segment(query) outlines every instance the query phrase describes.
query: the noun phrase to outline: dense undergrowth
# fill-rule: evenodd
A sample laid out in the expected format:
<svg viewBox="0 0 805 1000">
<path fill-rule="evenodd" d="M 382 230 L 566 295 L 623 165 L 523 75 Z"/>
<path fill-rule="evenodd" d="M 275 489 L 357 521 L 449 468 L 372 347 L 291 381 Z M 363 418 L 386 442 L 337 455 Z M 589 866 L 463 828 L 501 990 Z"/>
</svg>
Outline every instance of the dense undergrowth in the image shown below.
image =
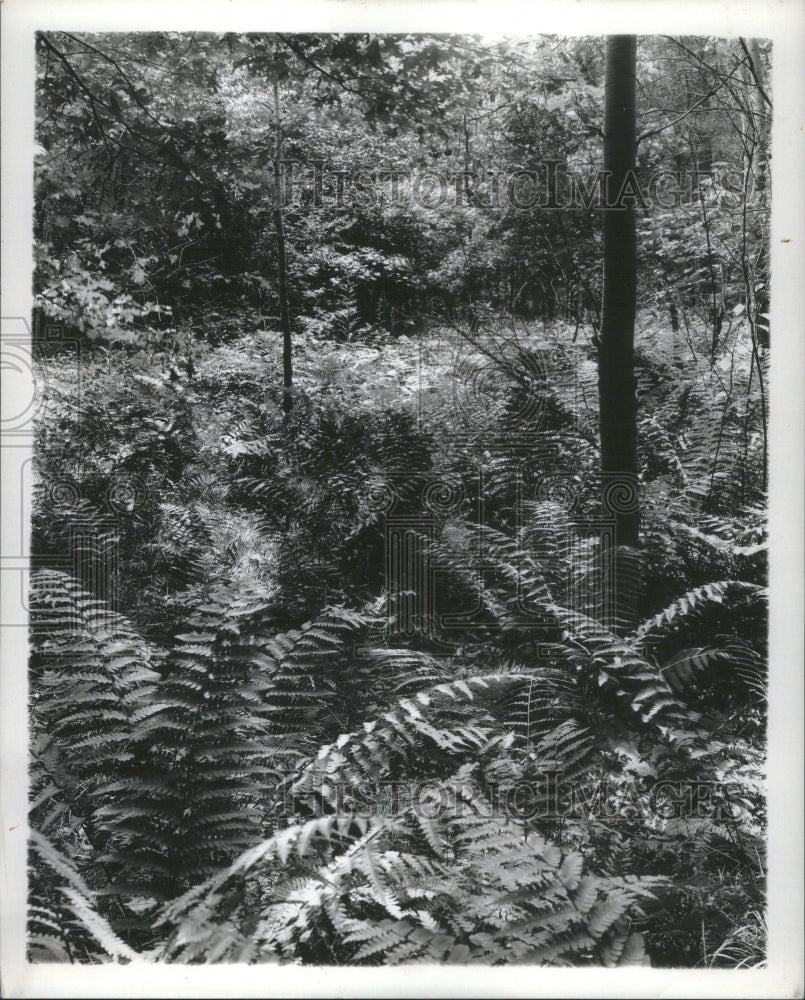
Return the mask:
<svg viewBox="0 0 805 1000">
<path fill-rule="evenodd" d="M 41 567 L 32 582 L 31 957 L 38 960 L 276 961 L 363 964 L 418 961 L 753 967 L 763 961 L 766 576 L 758 379 L 751 385 L 739 328 L 716 362 L 646 312 L 638 335 L 643 553 L 632 562 L 642 597 L 634 621 L 616 622 L 603 602 L 594 349 L 560 324 L 526 324 L 489 317 L 470 332 L 439 327 L 417 336 L 341 343 L 309 335 L 299 344 L 294 409 L 284 421 L 277 388 L 278 334 L 258 329 L 217 342 L 199 337 L 171 351 L 85 345 L 79 364 L 43 344 L 41 369 L 46 401 L 37 444 L 33 551 Z"/>
</svg>

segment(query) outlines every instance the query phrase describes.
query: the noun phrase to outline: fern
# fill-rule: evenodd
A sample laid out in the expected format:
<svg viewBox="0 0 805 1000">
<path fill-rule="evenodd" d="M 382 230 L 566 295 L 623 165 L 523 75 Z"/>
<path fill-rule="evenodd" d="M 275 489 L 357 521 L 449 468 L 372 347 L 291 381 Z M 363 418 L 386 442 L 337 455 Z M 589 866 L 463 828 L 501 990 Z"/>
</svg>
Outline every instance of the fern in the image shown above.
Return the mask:
<svg viewBox="0 0 805 1000">
<path fill-rule="evenodd" d="M 110 959 L 126 962 L 138 957 L 137 953 L 116 935 L 97 907 L 97 896 L 89 889 L 72 862 L 66 857 L 45 837 L 36 831 L 30 831 L 30 886 L 28 908 L 28 953 L 31 961 L 87 962 L 95 964 Z"/>
<path fill-rule="evenodd" d="M 374 615 L 341 607 L 328 607 L 317 618 L 302 625 L 299 629 L 274 635 L 265 645 L 264 653 L 271 661 L 269 668 L 271 688 L 265 711 L 271 715 L 274 732 L 299 739 L 301 747 L 308 748 L 325 738 L 335 728 L 348 726 L 358 707 L 371 709 L 383 699 L 383 661 L 369 656 L 363 640 L 379 619 Z"/>
<path fill-rule="evenodd" d="M 723 697 L 725 688 L 734 695 L 739 692 L 748 701 L 761 702 L 765 700 L 767 683 L 765 662 L 759 653 L 747 643 L 735 637 L 717 637 L 717 642 L 709 646 L 681 650 L 665 662 L 661 669 L 674 692 L 685 700 L 703 700 L 709 692 L 715 698 Z"/>
<path fill-rule="evenodd" d="M 598 847 L 596 874 L 582 874 L 601 832 L 596 820 L 556 814 L 537 776 L 553 768 L 589 801 L 598 782 L 641 756 L 649 773 L 725 774 L 720 745 L 707 743 L 702 717 L 722 681 L 736 681 L 749 699 L 761 696 L 764 656 L 744 635 L 754 634 L 764 591 L 753 584 L 728 581 L 691 590 L 628 636 L 617 636 L 593 616 L 557 603 L 546 579 L 566 553 L 540 553 L 525 538 L 486 528 L 473 535 L 483 553 L 483 580 L 477 571 L 479 551 L 448 527 L 441 540 L 428 540 L 427 556 L 482 603 L 483 623 L 453 631 L 466 645 L 441 644 L 433 635 L 412 635 L 409 649 L 391 647 L 376 604 L 362 611 L 332 605 L 296 629 L 279 631 L 277 613 L 260 585 L 214 585 L 165 654 L 146 646 L 126 623 L 58 574 L 42 577 L 40 603 L 56 616 L 34 630 L 33 692 L 43 693 L 33 815 L 79 857 L 92 887 L 76 906 L 88 928 L 97 912 L 113 933 L 142 952 L 165 940 L 163 958 L 185 961 L 445 962 L 626 963 L 646 960 L 645 940 L 632 927 L 663 882 L 637 876 L 616 852 Z M 750 842 L 757 834 L 744 822 L 702 826 L 696 870 L 705 870 L 707 856 Z M 651 832 L 645 823 L 634 833 L 653 871 L 658 851 L 677 851 L 691 835 L 688 821 L 671 820 Z M 63 773 L 70 751 L 55 739 L 90 720 L 85 777 L 75 789 Z M 482 791 L 501 783 L 531 782 L 530 814 L 499 812 Z M 419 792 L 385 814 L 372 789 L 386 780 Z M 116 766 L 104 768 L 100 754 L 115 754 Z M 709 631 L 710 642 L 696 644 L 696 632 Z M 70 667 L 84 686 L 69 687 Z M 733 853 L 745 867 L 745 845 Z"/>
<path fill-rule="evenodd" d="M 167 658 L 158 696 L 141 712 L 135 737 L 151 780 L 151 811 L 137 822 L 150 862 L 164 872 L 168 880 L 165 890 L 172 893 L 192 880 L 228 863 L 234 855 L 257 839 L 270 808 L 275 781 L 271 750 L 269 713 L 265 698 L 272 687 L 268 669 L 272 662 L 260 632 L 272 615 L 261 589 L 218 587 L 190 618 L 188 631 L 178 636 Z"/>
<path fill-rule="evenodd" d="M 268 736 L 270 729 L 265 693 L 271 686 L 266 669 L 272 662 L 255 633 L 268 612 L 260 591 L 219 591 L 190 621 L 191 628 L 159 664 L 162 675 L 151 668 L 153 652 L 118 615 L 112 614 L 65 576 L 49 571 L 35 576 L 32 588 L 32 824 L 52 836 L 68 839 L 79 823 L 85 839 L 83 855 L 94 866 L 96 887 L 123 900 L 166 898 L 185 888 L 196 872 L 206 875 L 258 838 L 277 783 Z M 134 934 L 139 921 L 133 912 L 122 918 Z"/>
<path fill-rule="evenodd" d="M 53 571 L 42 571 L 32 576 L 30 598 L 32 639 L 31 680 L 32 821 L 41 830 L 56 834 L 61 825 L 82 823 L 97 847 L 106 840 L 105 826 L 96 813 L 100 805 L 122 822 L 127 804 L 108 800 L 108 786 L 127 771 L 132 761 L 131 742 L 139 711 L 153 696 L 159 675 L 153 668 L 150 649 L 120 616 L 110 612 L 66 575 Z"/>
<path fill-rule="evenodd" d="M 756 584 L 733 580 L 726 580 L 706 584 L 687 592 L 662 611 L 640 625 L 635 633 L 636 640 L 642 643 L 650 643 L 669 631 L 679 631 L 693 620 L 700 620 L 707 615 L 712 615 L 714 609 L 723 608 L 727 609 L 756 606 L 765 600 L 766 589 Z"/>
<path fill-rule="evenodd" d="M 584 875 L 581 856 L 564 853 L 543 839 L 501 819 L 469 813 L 460 795 L 467 771 L 445 789 L 448 798 L 446 816 L 429 823 L 429 836 L 423 836 L 421 818 L 410 812 L 398 818 L 325 817 L 285 829 L 241 857 L 228 870 L 170 905 L 160 919 L 172 929 L 165 956 L 190 961 L 214 957 L 253 961 L 299 959 L 356 963 L 452 962 L 456 963 L 527 962 L 535 964 L 598 963 L 610 965 L 646 961 L 641 936 L 630 934 L 625 918 L 662 880 L 602 879 Z M 276 861 L 289 869 L 287 875 L 277 874 Z M 213 916 L 222 911 L 230 913 L 222 924 Z M 294 874 L 309 856 L 306 874 Z"/>
</svg>

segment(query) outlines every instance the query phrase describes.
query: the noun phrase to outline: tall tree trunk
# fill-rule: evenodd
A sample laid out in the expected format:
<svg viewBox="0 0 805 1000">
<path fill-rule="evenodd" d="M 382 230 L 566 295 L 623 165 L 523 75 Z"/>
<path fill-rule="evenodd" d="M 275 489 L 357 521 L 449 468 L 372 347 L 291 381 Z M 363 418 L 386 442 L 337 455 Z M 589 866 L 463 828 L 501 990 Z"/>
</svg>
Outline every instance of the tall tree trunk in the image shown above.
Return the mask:
<svg viewBox="0 0 805 1000">
<path fill-rule="evenodd" d="M 286 418 L 291 411 L 293 399 L 292 394 L 293 379 L 292 356 L 292 342 L 288 303 L 286 250 L 283 213 L 282 168 L 282 148 L 283 142 L 278 75 L 273 82 L 275 121 L 274 189 L 274 218 L 277 243 L 277 258 L 280 322 L 283 339 L 283 389 L 282 408 Z"/>
<path fill-rule="evenodd" d="M 640 587 L 635 577 L 640 520 L 637 487 L 637 460 L 636 399 L 633 350 L 636 306 L 636 223 L 634 199 L 623 195 L 624 186 L 636 166 L 636 36 L 609 36 L 606 45 L 604 148 L 607 198 L 603 216 L 603 306 L 599 353 L 599 393 L 603 516 L 614 523 L 614 537 L 605 541 L 604 552 L 608 556 L 605 589 L 605 607 L 622 625 L 633 618 Z"/>
<path fill-rule="evenodd" d="M 746 174 L 742 204 L 743 208 L 742 235 L 740 253 L 747 321 L 751 339 L 750 367 L 745 428 L 748 432 L 750 407 L 749 400 L 754 368 L 757 367 L 763 441 L 762 472 L 762 489 L 766 491 L 768 478 L 768 425 L 766 407 L 766 394 L 759 350 L 760 346 L 769 346 L 762 314 L 768 312 L 768 232 L 764 221 L 767 216 L 768 193 L 767 184 L 768 130 L 764 120 L 765 105 L 769 100 L 763 81 L 763 68 L 757 39 L 750 40 L 749 45 L 739 39 L 748 64 L 745 70 L 745 79 L 747 91 L 745 128 L 743 142 L 746 153 Z M 748 433 L 743 438 L 748 443 Z"/>
</svg>

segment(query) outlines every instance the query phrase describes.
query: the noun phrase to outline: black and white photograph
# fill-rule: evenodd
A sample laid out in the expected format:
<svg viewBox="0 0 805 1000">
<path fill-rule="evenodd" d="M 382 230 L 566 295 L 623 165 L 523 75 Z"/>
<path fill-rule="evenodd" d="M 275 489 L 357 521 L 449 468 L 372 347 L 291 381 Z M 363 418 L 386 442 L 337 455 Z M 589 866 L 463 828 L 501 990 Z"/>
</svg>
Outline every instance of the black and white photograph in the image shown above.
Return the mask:
<svg viewBox="0 0 805 1000">
<path fill-rule="evenodd" d="M 255 994 L 238 992 L 231 966 L 384 974 L 372 995 L 406 995 L 409 971 L 435 969 L 431 996 L 468 995 L 477 966 L 493 996 L 516 966 L 517 995 L 532 996 L 583 973 L 588 995 L 654 995 L 653 975 L 741 973 L 725 995 L 801 996 L 802 941 L 771 947 L 772 933 L 801 930 L 802 856 L 783 854 L 802 820 L 802 279 L 792 279 L 788 246 L 802 258 L 802 162 L 781 164 L 793 128 L 777 73 L 792 51 L 771 19 L 719 31 L 705 17 L 631 33 L 623 16 L 540 27 L 539 17 L 462 21 L 340 21 L 337 1 L 305 23 L 248 5 L 248 17 L 185 18 L 182 26 L 126 22 L 127 4 L 106 4 L 106 24 L 43 17 L 21 36 L 31 74 L 17 96 L 31 130 L 7 174 L 20 189 L 26 230 L 13 233 L 20 280 L 3 302 L 3 667 L 9 754 L 27 814 L 3 810 L 3 837 L 13 841 L 15 888 L 4 895 L 5 944 L 23 964 L 7 996 L 96 994 L 30 994 L 27 976 L 116 972 L 119 995 L 207 996 L 202 992 L 137 993 L 139 969 L 209 966 L 220 996 L 282 995 L 266 969 Z M 613 970 L 635 970 L 630 990 L 605 985 Z M 804 29 L 796 4 L 776 4 L 795 33 Z M 769 779 L 789 784 L 775 812 L 769 812 Z M 792 894 L 770 918 L 773 880 Z M 723 995 L 704 975 L 697 995 Z"/>
</svg>

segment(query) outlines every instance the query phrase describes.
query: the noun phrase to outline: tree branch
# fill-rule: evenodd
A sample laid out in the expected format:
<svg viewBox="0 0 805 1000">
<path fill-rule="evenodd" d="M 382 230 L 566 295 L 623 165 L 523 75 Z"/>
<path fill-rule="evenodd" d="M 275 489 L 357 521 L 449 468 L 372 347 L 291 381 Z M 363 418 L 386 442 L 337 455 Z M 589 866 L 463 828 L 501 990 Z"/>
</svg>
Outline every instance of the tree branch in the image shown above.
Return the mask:
<svg viewBox="0 0 805 1000">
<path fill-rule="evenodd" d="M 772 108 L 772 103 L 761 83 L 751 54 L 743 38 L 739 36 L 739 42 L 745 54 L 749 69 L 760 94 L 768 107 Z"/>
<path fill-rule="evenodd" d="M 719 81 L 713 88 L 676 118 L 662 126 L 639 135 L 637 140 L 638 144 L 643 140 L 659 133 L 682 121 L 696 110 L 706 101 L 721 89 L 732 77 L 737 70 L 747 60 L 739 60 L 727 76 Z"/>
</svg>

